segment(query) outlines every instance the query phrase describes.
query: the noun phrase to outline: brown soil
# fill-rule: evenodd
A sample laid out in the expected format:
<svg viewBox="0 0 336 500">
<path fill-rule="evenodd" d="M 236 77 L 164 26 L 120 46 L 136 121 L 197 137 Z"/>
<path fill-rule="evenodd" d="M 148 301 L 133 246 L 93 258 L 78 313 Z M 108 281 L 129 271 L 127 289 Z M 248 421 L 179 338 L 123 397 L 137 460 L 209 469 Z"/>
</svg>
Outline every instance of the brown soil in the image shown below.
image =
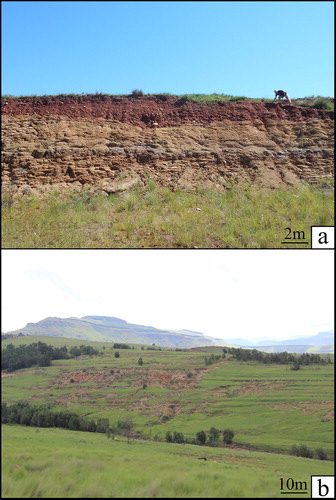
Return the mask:
<svg viewBox="0 0 336 500">
<path fill-rule="evenodd" d="M 230 120 L 235 121 L 258 120 L 282 120 L 299 121 L 315 118 L 319 119 L 334 118 L 334 113 L 311 108 L 298 107 L 280 103 L 268 103 L 244 101 L 232 102 L 218 102 L 210 104 L 205 104 L 186 101 L 182 98 L 171 96 L 163 96 L 159 98 L 141 97 L 137 98 L 104 96 L 48 96 L 44 97 L 2 98 L 3 115 L 13 116 L 22 115 L 36 116 L 57 115 L 66 117 L 72 120 L 81 119 L 94 119 L 101 118 L 139 126 L 144 128 L 157 125 L 161 127 L 175 126 L 187 123 L 210 123 L 216 121 Z"/>
<path fill-rule="evenodd" d="M 231 185 L 246 183 L 273 188 L 302 185 L 301 181 L 315 182 L 323 177 L 333 177 L 333 112 L 287 105 L 282 103 L 240 102 L 205 104 L 191 103 L 172 96 L 131 98 L 127 97 L 95 96 L 48 96 L 48 97 L 2 98 L 2 181 L 4 186 L 25 194 L 44 189 L 47 193 L 52 187 L 80 189 L 92 189 L 109 193 L 126 190 L 137 184 L 144 185 L 150 180 L 162 187 L 195 189 L 201 185 L 221 190 Z"/>
<path fill-rule="evenodd" d="M 50 385 L 50 390 L 61 389 L 67 387 L 71 387 L 72 389 L 70 394 L 60 396 L 55 399 L 56 404 L 67 406 L 71 402 L 80 402 L 84 407 L 89 393 L 91 400 L 95 397 L 93 393 L 98 389 L 103 389 L 107 390 L 105 398 L 108 404 L 106 409 L 111 408 L 111 406 L 124 407 L 131 411 L 141 411 L 150 415 L 157 416 L 164 420 L 182 412 L 182 407 L 179 403 L 179 399 L 184 390 L 195 386 L 203 373 L 194 373 L 192 378 L 188 377 L 186 372 L 182 370 L 173 370 L 153 369 L 147 374 L 142 374 L 138 369 L 124 369 L 116 370 L 112 374 L 110 370 L 100 370 L 92 368 L 93 369 L 77 370 L 64 373 L 54 378 Z M 143 387 L 144 382 L 149 387 L 162 387 L 174 390 L 174 400 L 165 401 L 161 401 L 161 395 L 157 396 L 160 401 L 157 402 L 155 396 L 148 397 Z M 144 395 L 135 402 L 131 402 L 128 396 L 123 396 L 118 393 L 112 393 L 113 387 L 122 388 L 127 388 L 132 387 L 140 391 Z M 121 381 L 125 385 L 120 385 Z M 38 394 L 34 397 L 38 398 Z"/>
<path fill-rule="evenodd" d="M 125 387 L 137 387 L 142 388 L 144 382 L 151 387 L 161 387 L 179 389 L 187 387 L 193 387 L 200 378 L 203 373 L 199 373 L 191 378 L 188 377 L 186 372 L 182 370 L 166 370 L 152 369 L 149 373 L 144 375 L 136 369 L 125 369 L 115 370 L 113 374 L 108 370 L 84 369 L 86 370 L 77 370 L 70 372 L 66 372 L 52 380 L 51 385 L 58 388 L 70 385 L 78 387 L 74 384 L 91 382 L 95 382 L 95 388 L 113 388 L 115 382 L 119 382 L 116 387 L 120 387 L 120 381 L 125 380 Z"/>
<path fill-rule="evenodd" d="M 250 381 L 245 384 L 238 390 L 237 395 L 253 395 L 265 392 L 273 391 L 277 389 L 283 388 L 291 385 L 291 382 L 280 382 L 274 381 L 270 383 L 263 381 L 259 381 Z"/>
</svg>

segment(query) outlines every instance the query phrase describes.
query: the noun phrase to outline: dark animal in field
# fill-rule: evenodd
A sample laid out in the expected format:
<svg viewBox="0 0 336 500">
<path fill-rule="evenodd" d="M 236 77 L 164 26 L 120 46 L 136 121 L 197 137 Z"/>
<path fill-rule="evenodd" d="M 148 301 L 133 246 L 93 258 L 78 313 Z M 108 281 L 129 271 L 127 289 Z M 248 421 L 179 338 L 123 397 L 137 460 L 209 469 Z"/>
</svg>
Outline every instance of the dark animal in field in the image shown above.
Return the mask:
<svg viewBox="0 0 336 500">
<path fill-rule="evenodd" d="M 198 457 L 199 460 L 205 460 L 206 462 L 207 458 L 205 457 Z"/>
</svg>

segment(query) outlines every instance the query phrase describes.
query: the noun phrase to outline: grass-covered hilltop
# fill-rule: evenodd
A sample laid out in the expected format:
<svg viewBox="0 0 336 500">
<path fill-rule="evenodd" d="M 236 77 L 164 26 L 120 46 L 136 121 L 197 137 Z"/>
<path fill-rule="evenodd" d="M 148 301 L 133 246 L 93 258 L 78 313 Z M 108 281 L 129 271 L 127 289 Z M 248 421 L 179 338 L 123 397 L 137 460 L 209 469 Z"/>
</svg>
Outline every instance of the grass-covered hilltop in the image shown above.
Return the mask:
<svg viewBox="0 0 336 500">
<path fill-rule="evenodd" d="M 333 475 L 333 354 L 315 354 L 263 353 L 254 349 L 216 346 L 185 349 L 117 342 L 92 342 L 65 338 L 21 335 L 1 341 L 5 369 L 2 373 L 2 489 L 3 497 L 32 498 L 80 497 L 177 498 L 276 498 L 281 496 L 281 479 L 291 477 L 310 493 L 310 474 Z M 14 360 L 25 360 L 26 365 L 15 365 Z"/>
</svg>

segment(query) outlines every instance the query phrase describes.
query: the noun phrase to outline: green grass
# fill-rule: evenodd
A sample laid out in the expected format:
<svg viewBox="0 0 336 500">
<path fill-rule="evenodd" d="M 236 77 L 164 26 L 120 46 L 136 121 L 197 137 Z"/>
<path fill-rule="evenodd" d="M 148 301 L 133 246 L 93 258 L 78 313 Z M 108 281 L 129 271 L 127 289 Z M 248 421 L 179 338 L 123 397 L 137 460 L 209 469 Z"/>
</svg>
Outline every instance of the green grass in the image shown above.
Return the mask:
<svg viewBox="0 0 336 500">
<path fill-rule="evenodd" d="M 334 224 L 333 190 L 330 179 L 316 187 L 305 185 L 299 189 L 279 189 L 275 190 L 244 188 L 234 188 L 221 192 L 212 190 L 180 191 L 173 192 L 166 188 L 160 188 L 149 182 L 145 190 L 136 187 L 125 194 L 91 196 L 86 192 L 69 195 L 61 195 L 56 191 L 46 199 L 32 196 L 14 199 L 8 191 L 2 194 L 2 248 L 157 248 L 161 247 L 200 248 L 283 248 L 282 241 L 287 234 L 286 227 L 290 227 L 294 231 L 304 231 L 306 240 L 310 243 L 310 226 L 326 226 Z M 306 247 L 301 243 L 295 247 Z"/>
<path fill-rule="evenodd" d="M 269 453 L 240 451 L 228 448 L 224 449 L 133 440 L 129 445 L 120 437 L 115 440 L 109 440 L 103 435 L 56 429 L 38 429 L 29 427 L 5 425 L 2 429 L 2 498 L 174 498 L 277 498 L 281 497 L 280 478 L 292 477 L 296 481 L 306 482 L 309 497 L 310 487 L 310 475 L 333 475 L 333 463 Z M 198 457 L 207 457 L 208 461 L 198 460 Z"/>
<path fill-rule="evenodd" d="M 182 100 L 192 102 L 208 104 L 220 102 L 237 102 L 241 101 L 256 102 L 273 102 L 274 96 L 270 98 L 252 98 L 244 96 L 236 96 L 214 93 L 212 94 L 186 94 L 178 97 Z M 334 111 L 334 99 L 329 97 L 315 96 L 309 96 L 311 97 L 297 98 L 292 98 L 291 101 L 294 106 L 301 106 L 315 108 L 330 111 Z"/>
<path fill-rule="evenodd" d="M 333 365 L 312 365 L 303 367 L 298 371 L 292 371 L 288 365 L 265 365 L 254 362 L 244 363 L 225 359 L 206 368 L 204 361 L 205 352 L 120 350 L 121 358 L 115 359 L 112 350 L 106 347 L 103 355 L 95 357 L 83 356 L 76 359 L 53 361 L 53 366 L 44 368 L 33 367 L 17 371 L 2 380 L 2 396 L 4 401 L 11 403 L 23 400 L 35 404 L 48 403 L 58 410 L 66 409 L 95 418 L 109 418 L 111 425 L 131 415 L 138 430 L 148 437 L 156 435 L 163 440 L 167 431 L 178 431 L 193 439 L 197 432 L 214 426 L 220 429 L 231 428 L 235 431 L 234 443 L 260 450 L 288 454 L 293 444 L 303 444 L 315 451 L 322 446 L 329 456 L 333 457 Z M 143 367 L 136 364 L 140 354 L 143 359 Z M 70 339 L 56 339 L 64 345 Z M 142 389 L 145 381 L 147 388 Z"/>
</svg>

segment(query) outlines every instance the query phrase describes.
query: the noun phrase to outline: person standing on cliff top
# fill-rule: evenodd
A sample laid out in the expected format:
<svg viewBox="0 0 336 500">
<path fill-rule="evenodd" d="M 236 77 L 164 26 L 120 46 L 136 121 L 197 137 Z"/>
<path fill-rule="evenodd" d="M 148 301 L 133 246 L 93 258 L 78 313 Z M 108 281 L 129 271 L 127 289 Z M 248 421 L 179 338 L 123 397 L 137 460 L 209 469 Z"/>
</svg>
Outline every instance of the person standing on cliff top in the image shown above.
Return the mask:
<svg viewBox="0 0 336 500">
<path fill-rule="evenodd" d="M 286 92 L 282 90 L 274 90 L 275 96 L 273 102 L 278 98 L 280 101 L 282 98 L 286 98 L 287 102 L 288 100 L 291 105 L 292 103 L 287 93 L 288 92 Z"/>
</svg>

